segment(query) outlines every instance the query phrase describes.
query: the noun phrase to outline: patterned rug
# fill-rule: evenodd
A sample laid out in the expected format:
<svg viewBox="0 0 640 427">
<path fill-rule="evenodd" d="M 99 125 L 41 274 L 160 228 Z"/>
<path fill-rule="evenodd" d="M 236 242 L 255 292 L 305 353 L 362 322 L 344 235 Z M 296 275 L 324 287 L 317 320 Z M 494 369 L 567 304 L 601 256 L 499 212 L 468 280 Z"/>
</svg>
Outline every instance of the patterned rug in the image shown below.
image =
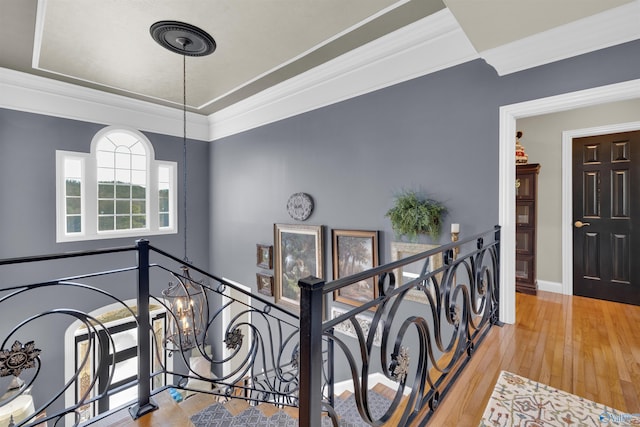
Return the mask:
<svg viewBox="0 0 640 427">
<path fill-rule="evenodd" d="M 485 410 L 479 427 L 505 427 L 509 426 L 526 427 L 622 426 L 640 426 L 640 414 L 628 414 L 531 380 L 508 372 L 502 371 Z"/>
<path fill-rule="evenodd" d="M 298 427 L 298 420 L 291 417 L 281 409 L 269 418 L 256 407 L 250 407 L 242 413 L 234 416 L 220 403 L 216 403 L 192 416 L 191 420 L 195 427 L 234 427 L 238 426 L 273 427 Z M 356 408 L 355 398 L 351 396 L 346 399 L 336 399 L 336 412 L 340 415 L 339 427 L 369 427 L 361 418 Z M 381 417 L 391 404 L 390 400 L 376 392 L 370 390 L 368 396 L 369 403 L 373 417 Z M 323 427 L 331 427 L 332 423 L 328 417 L 323 417 Z"/>
</svg>

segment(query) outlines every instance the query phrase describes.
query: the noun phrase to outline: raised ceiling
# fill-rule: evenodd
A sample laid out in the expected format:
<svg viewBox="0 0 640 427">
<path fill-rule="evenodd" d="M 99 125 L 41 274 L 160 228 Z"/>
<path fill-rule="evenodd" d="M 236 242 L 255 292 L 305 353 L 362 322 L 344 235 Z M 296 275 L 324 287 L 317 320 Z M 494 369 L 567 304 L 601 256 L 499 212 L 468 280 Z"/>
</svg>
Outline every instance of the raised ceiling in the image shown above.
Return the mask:
<svg viewBox="0 0 640 427">
<path fill-rule="evenodd" d="M 429 17 L 444 13 L 451 14 L 475 50 L 474 57 L 483 57 L 502 74 L 490 59 L 500 47 L 513 45 L 521 55 L 518 43 L 629 4 L 640 5 L 640 0 L 387 0 L 207 0 L 0 0 L 0 67 L 32 74 L 177 108 L 182 102 L 182 56 L 167 51 L 155 43 L 149 35 L 149 27 L 158 20 L 178 20 L 201 27 L 215 38 L 218 48 L 211 56 L 187 59 L 187 100 L 190 111 L 210 115 L 321 66 L 419 22 L 430 25 Z M 579 48 L 577 53 L 603 47 L 590 42 L 594 47 Z M 515 64 L 507 72 L 527 67 Z M 622 41 L 639 37 L 625 35 Z"/>
</svg>

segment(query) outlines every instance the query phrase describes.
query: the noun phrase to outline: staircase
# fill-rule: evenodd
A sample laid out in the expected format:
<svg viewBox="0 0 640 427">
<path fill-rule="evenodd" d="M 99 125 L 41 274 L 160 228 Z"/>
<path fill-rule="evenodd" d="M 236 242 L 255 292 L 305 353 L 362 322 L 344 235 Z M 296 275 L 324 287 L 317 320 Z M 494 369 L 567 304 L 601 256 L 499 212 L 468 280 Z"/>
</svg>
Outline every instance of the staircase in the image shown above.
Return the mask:
<svg viewBox="0 0 640 427">
<path fill-rule="evenodd" d="M 264 403 L 252 407 L 248 402 L 238 399 L 233 399 L 226 402 L 215 403 L 191 417 L 191 421 L 195 427 L 249 426 L 298 427 L 298 409 L 291 407 L 280 408 Z M 356 407 L 354 395 L 350 391 L 346 391 L 336 398 L 335 408 L 339 418 L 339 427 L 364 427 L 370 425 L 363 421 Z M 389 407 L 396 392 L 382 384 L 378 384 L 368 393 L 368 402 L 373 416 L 377 418 L 383 415 Z M 323 427 L 329 427 L 333 425 L 329 417 L 325 416 L 323 420 Z M 393 418 L 385 425 L 392 426 L 398 426 L 397 421 Z M 188 403 L 190 399 L 188 399 L 183 403 Z"/>
</svg>

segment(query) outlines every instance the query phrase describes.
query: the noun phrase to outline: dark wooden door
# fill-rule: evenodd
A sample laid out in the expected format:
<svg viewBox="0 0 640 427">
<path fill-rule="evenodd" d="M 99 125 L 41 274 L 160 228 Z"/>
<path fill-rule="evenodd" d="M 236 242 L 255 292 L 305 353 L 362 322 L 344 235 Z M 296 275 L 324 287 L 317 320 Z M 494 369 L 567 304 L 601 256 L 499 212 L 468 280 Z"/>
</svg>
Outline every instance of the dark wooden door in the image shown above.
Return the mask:
<svg viewBox="0 0 640 427">
<path fill-rule="evenodd" d="M 574 294 L 608 300 L 640 305 L 640 131 L 605 135 L 573 139 L 573 190 L 574 246 L 573 250 L 574 270 Z"/>
</svg>

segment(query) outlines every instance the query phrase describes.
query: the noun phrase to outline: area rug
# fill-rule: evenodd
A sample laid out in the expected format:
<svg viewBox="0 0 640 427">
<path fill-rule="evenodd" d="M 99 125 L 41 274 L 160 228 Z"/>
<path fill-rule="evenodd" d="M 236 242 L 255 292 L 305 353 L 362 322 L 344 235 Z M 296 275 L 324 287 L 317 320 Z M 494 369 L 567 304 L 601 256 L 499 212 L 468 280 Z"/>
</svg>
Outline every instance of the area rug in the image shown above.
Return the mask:
<svg viewBox="0 0 640 427">
<path fill-rule="evenodd" d="M 495 386 L 480 423 L 479 427 L 528 427 L 623 426 L 640 426 L 640 414 L 628 414 L 603 405 L 508 372 L 502 371 Z"/>
<path fill-rule="evenodd" d="M 234 427 L 238 426 L 273 427 L 298 427 L 298 420 L 291 417 L 281 409 L 269 418 L 256 407 L 250 407 L 243 412 L 234 416 L 220 403 L 216 403 L 192 416 L 191 421 L 195 427 Z M 339 427 L 368 427 L 368 424 L 363 421 L 358 413 L 354 397 L 350 396 L 345 399 L 337 398 L 335 408 L 340 418 Z M 378 393 L 370 390 L 368 394 L 369 405 L 373 416 L 377 418 L 381 417 L 390 405 L 391 401 Z M 332 427 L 331 420 L 327 417 L 323 417 L 323 427 Z"/>
</svg>

